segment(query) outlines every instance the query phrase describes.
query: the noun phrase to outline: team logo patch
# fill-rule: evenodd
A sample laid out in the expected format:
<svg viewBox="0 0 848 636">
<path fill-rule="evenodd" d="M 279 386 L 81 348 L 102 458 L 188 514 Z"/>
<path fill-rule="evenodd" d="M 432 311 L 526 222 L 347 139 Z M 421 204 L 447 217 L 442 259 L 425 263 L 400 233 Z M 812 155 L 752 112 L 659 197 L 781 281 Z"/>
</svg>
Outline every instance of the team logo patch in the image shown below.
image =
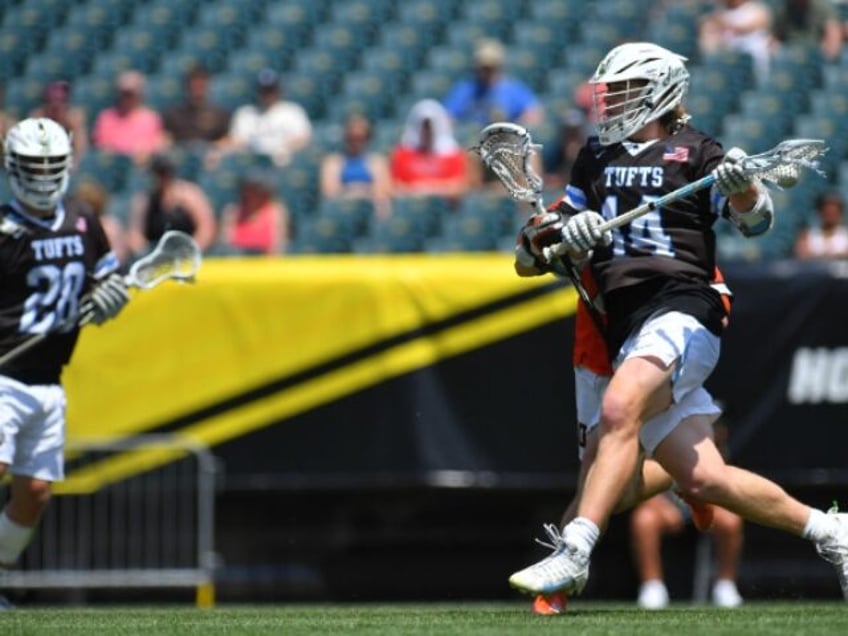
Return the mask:
<svg viewBox="0 0 848 636">
<path fill-rule="evenodd" d="M 666 146 L 662 158 L 663 161 L 672 162 L 687 162 L 689 158 L 689 148 L 678 146 Z"/>
</svg>

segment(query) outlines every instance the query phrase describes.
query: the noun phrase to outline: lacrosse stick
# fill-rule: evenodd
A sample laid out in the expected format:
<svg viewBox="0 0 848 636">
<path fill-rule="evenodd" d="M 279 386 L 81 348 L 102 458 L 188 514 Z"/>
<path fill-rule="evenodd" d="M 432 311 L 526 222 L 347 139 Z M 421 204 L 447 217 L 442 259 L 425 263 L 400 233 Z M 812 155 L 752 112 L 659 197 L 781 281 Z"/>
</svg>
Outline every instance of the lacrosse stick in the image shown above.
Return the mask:
<svg viewBox="0 0 848 636">
<path fill-rule="evenodd" d="M 791 187 L 795 185 L 800 177 L 802 169 L 810 169 L 824 177 L 824 172 L 820 169 L 816 159 L 826 153 L 828 149 L 823 140 L 805 139 L 787 139 L 768 151 L 745 157 L 740 163 L 746 176 L 754 177 L 779 188 Z M 715 182 L 714 172 L 650 202 L 637 207 L 606 222 L 599 226 L 599 231 L 604 232 L 620 227 L 645 214 L 670 203 L 684 198 L 698 191 L 712 186 Z"/>
<path fill-rule="evenodd" d="M 530 133 L 522 126 L 508 122 L 499 122 L 488 125 L 480 131 L 479 143 L 470 149 L 478 154 L 485 165 L 494 172 L 514 200 L 528 203 L 538 212 L 546 210 L 542 195 L 543 180 L 535 171 L 532 165 L 533 155 L 541 150 L 542 146 L 533 142 Z M 581 281 L 579 273 L 573 263 L 564 255 L 557 254 L 557 258 L 547 258 L 549 263 L 557 274 L 569 278 L 583 301 L 592 309 L 597 308 Z M 592 311 L 593 318 L 600 322 L 599 317 Z M 546 250 L 545 257 L 550 256 Z"/>
<path fill-rule="evenodd" d="M 201 264 L 201 252 L 199 247 L 191 236 L 183 232 L 172 230 L 165 233 L 151 252 L 134 263 L 124 278 L 125 284 L 129 287 L 145 290 L 155 287 L 167 280 L 174 280 L 180 282 L 193 282 Z M 4 366 L 44 340 L 50 334 L 47 332 L 34 335 L 0 357 L 0 367 Z M 88 320 L 79 320 L 79 327 L 88 324 Z"/>
</svg>

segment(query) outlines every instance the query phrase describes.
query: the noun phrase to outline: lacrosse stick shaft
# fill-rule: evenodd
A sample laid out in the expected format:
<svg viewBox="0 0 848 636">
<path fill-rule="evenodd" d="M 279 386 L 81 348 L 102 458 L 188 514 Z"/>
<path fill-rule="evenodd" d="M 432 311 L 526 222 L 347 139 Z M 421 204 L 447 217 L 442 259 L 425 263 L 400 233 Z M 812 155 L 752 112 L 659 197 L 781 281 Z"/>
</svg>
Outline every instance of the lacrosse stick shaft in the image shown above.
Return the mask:
<svg viewBox="0 0 848 636">
<path fill-rule="evenodd" d="M 812 169 L 822 175 L 814 159 L 828 151 L 823 141 L 811 139 L 788 139 L 768 151 L 747 157 L 741 164 L 747 175 L 754 177 L 761 177 L 766 180 L 791 187 L 797 180 L 797 172 L 802 168 Z M 600 225 L 599 230 L 603 232 L 618 228 L 651 211 L 687 197 L 696 192 L 711 187 L 715 182 L 715 175 L 711 173 L 698 180 L 620 215 Z M 796 170 L 793 178 L 783 182 L 774 175 L 780 168 Z"/>
<path fill-rule="evenodd" d="M 647 213 L 668 204 L 687 197 L 696 192 L 712 186 L 716 179 L 712 173 L 694 182 L 688 184 L 652 201 L 646 203 L 601 224 L 598 228 L 600 232 L 604 232 L 618 228 Z"/>
</svg>

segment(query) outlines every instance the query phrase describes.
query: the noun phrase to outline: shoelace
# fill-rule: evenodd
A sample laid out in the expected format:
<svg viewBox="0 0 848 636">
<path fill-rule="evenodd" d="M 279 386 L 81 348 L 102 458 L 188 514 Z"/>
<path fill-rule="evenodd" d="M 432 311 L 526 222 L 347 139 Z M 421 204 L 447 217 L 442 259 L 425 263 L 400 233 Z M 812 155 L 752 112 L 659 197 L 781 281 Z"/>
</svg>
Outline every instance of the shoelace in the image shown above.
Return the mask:
<svg viewBox="0 0 848 636">
<path fill-rule="evenodd" d="M 537 543 L 554 551 L 555 552 L 565 547 L 565 542 L 559 529 L 555 524 L 544 524 L 543 528 L 550 542 L 537 538 L 534 539 Z"/>
</svg>

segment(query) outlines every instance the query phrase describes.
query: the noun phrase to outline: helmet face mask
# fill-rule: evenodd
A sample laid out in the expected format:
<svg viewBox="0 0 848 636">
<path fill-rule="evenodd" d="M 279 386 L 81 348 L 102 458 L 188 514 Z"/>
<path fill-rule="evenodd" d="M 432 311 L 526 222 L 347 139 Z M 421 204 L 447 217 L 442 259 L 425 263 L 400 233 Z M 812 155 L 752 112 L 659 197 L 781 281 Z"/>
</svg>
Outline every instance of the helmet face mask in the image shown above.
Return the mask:
<svg viewBox="0 0 848 636">
<path fill-rule="evenodd" d="M 72 154 L 70 137 L 63 127 L 54 121 L 46 118 L 29 118 L 18 123 L 9 130 L 4 142 L 4 162 L 13 195 L 22 203 L 29 207 L 42 211 L 52 211 L 67 190 L 72 164 Z"/>
<path fill-rule="evenodd" d="M 689 74 L 684 65 L 685 58 L 656 45 L 648 43 L 629 43 L 618 46 L 608 53 L 599 65 L 590 82 L 594 87 L 594 107 L 600 144 L 607 145 L 623 141 L 651 122 L 657 119 L 680 104 L 688 88 Z"/>
</svg>

